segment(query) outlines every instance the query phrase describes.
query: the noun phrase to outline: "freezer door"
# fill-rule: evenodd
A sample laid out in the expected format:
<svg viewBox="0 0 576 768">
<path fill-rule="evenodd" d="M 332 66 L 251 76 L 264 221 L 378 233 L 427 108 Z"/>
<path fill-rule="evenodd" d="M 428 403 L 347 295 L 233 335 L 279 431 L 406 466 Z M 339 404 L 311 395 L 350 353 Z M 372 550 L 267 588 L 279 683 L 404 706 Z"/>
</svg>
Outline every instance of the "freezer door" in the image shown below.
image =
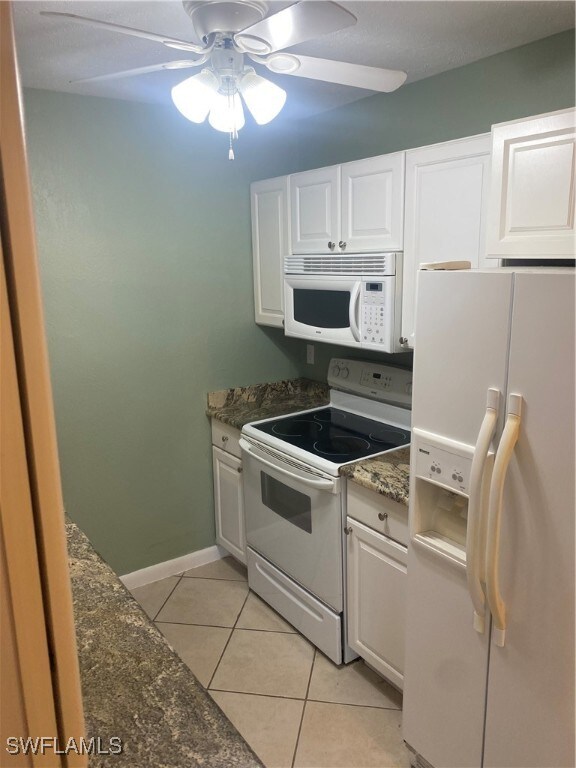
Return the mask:
<svg viewBox="0 0 576 768">
<path fill-rule="evenodd" d="M 481 765 L 489 643 L 488 627 L 483 635 L 473 628 L 473 607 L 468 591 L 464 565 L 425 548 L 411 539 L 408 558 L 403 737 L 411 747 L 436 768 L 477 768 Z M 468 446 L 475 446 L 486 409 L 487 392 L 490 387 L 505 393 L 512 289 L 512 274 L 504 272 L 419 272 L 418 283 L 414 369 L 413 428 Z M 410 503 L 410 516 L 414 517 L 415 496 L 422 492 L 421 505 L 439 502 L 439 494 L 430 493 L 426 479 L 416 489 L 417 451 L 412 451 Z M 446 472 L 438 473 L 436 465 L 432 474 L 439 489 Z M 465 525 L 465 515 L 454 505 L 456 521 Z"/>
<path fill-rule="evenodd" d="M 500 589 L 506 608 L 506 638 L 504 647 L 491 646 L 488 685 L 484 767 L 489 768 L 512 768 L 571 767 L 576 766 L 574 695 L 575 560 L 574 496 L 575 342 L 575 274 L 516 273 L 515 278 L 508 391 L 523 396 L 521 429 L 505 482 L 501 523 L 500 558 Z"/>
<path fill-rule="evenodd" d="M 414 427 L 469 445 L 475 444 L 486 407 L 487 390 L 491 387 L 505 391 L 508 349 L 512 282 L 512 274 L 508 272 L 447 271 L 420 271 L 418 277 L 416 328 L 417 345 L 415 349 L 412 412 L 412 423 Z"/>
</svg>

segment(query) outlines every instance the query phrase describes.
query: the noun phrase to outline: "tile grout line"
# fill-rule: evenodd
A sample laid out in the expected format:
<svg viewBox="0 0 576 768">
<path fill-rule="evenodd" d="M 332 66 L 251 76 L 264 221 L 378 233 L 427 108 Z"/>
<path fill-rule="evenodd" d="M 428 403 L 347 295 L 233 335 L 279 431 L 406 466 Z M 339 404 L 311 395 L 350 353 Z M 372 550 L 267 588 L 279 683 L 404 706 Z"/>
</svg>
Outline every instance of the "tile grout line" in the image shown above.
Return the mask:
<svg viewBox="0 0 576 768">
<path fill-rule="evenodd" d="M 307 703 L 314 667 L 318 652 L 316 648 L 314 648 L 314 653 L 308 680 L 302 712 L 296 740 L 294 750 L 293 756 L 291 764 L 291 768 L 294 768 L 303 722 L 306 710 Z"/>
<path fill-rule="evenodd" d="M 278 694 L 271 694 L 259 693 L 251 691 L 243 691 L 231 690 L 216 688 L 212 688 L 210 692 L 219 692 L 242 696 L 252 696 L 275 699 L 280 699 L 288 701 L 297 701 L 304 702 L 305 699 L 298 697 L 294 697 Z"/>
<path fill-rule="evenodd" d="M 180 575 L 176 583 L 156 613 L 151 619 L 152 622 L 154 622 L 170 598 L 181 581 L 184 575 Z"/>
<path fill-rule="evenodd" d="M 207 686 L 205 690 L 209 691 L 210 687 L 218 669 L 224 655 L 232 637 L 237 624 L 240 617 L 243 611 L 247 601 L 250 594 L 250 589 L 248 589 L 246 596 L 237 616 L 233 626 L 232 626 L 230 634 L 220 656 Z"/>
<path fill-rule="evenodd" d="M 251 627 L 237 627 L 232 627 L 239 630 L 237 631 L 259 632 L 275 634 L 283 634 L 303 637 L 296 631 L 275 630 L 267 629 L 259 629 Z M 217 628 L 230 629 L 230 627 L 225 625 L 211 624 L 200 624 L 196 622 L 163 621 L 163 620 L 158 621 L 154 620 L 156 623 L 167 624 L 171 624 L 179 626 L 200 626 L 212 628 Z"/>
</svg>

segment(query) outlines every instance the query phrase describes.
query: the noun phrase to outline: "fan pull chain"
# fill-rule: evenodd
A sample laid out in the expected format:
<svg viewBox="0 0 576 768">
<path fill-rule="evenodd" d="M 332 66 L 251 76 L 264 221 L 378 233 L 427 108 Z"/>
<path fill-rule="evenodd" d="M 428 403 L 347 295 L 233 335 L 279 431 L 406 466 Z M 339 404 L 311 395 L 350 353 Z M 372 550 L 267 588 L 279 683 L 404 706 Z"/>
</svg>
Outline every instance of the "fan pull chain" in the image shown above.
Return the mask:
<svg viewBox="0 0 576 768">
<path fill-rule="evenodd" d="M 233 133 L 231 132 L 230 131 L 229 138 L 229 148 L 228 159 L 230 160 L 234 160 L 235 158 L 234 152 L 232 144 L 233 137 Z"/>
</svg>

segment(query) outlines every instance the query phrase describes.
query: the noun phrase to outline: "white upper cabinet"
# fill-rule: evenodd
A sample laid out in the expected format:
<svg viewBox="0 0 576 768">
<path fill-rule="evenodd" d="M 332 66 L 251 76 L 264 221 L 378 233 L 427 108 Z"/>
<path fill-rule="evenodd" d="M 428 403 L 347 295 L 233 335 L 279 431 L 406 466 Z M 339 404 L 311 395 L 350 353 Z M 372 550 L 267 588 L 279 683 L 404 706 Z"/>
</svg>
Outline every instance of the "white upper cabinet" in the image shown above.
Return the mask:
<svg viewBox="0 0 576 768">
<path fill-rule="evenodd" d="M 403 242 L 404 174 L 405 152 L 390 154 L 348 163 L 341 166 L 341 236 L 338 244 L 341 250 L 352 252 L 401 250 Z"/>
<path fill-rule="evenodd" d="M 334 251 L 340 238 L 340 197 L 339 193 L 340 177 L 340 166 L 332 166 L 291 175 L 290 180 L 291 231 L 293 253 L 329 253 Z"/>
<path fill-rule="evenodd" d="M 251 192 L 254 296 L 256 324 L 276 326 L 283 326 L 283 266 L 284 258 L 290 251 L 289 239 L 288 176 L 251 183 Z"/>
<path fill-rule="evenodd" d="M 350 253 L 401 250 L 403 239 L 404 152 L 391 154 L 295 174 L 290 177 L 292 253 Z"/>
<path fill-rule="evenodd" d="M 574 243 L 575 167 L 575 111 L 571 109 L 493 126 L 492 133 L 492 172 L 491 195 L 487 234 L 487 254 L 494 258 L 573 258 L 575 251 Z"/>
<path fill-rule="evenodd" d="M 469 261 L 473 267 L 484 266 L 485 230 L 488 202 L 491 134 L 487 134 L 406 151 L 406 184 L 401 336 L 405 347 L 413 348 L 415 343 L 414 331 L 417 273 L 421 264 L 436 261 Z"/>
</svg>

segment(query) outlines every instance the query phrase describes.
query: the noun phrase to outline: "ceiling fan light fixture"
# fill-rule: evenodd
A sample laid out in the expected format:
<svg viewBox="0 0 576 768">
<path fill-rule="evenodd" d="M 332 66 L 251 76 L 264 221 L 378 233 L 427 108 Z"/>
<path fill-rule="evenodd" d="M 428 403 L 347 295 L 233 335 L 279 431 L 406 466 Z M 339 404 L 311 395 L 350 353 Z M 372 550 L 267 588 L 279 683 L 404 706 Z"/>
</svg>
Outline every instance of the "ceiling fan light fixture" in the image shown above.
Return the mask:
<svg viewBox="0 0 576 768">
<path fill-rule="evenodd" d="M 188 78 L 172 88 L 171 95 L 173 102 L 182 115 L 189 120 L 196 123 L 203 123 L 211 109 L 216 96 L 219 85 L 218 78 L 207 68 L 198 74 Z"/>
<path fill-rule="evenodd" d="M 285 104 L 286 98 L 286 92 L 275 84 L 257 74 L 252 68 L 247 68 L 239 84 L 239 89 L 246 104 L 256 122 L 260 125 L 267 124 L 277 116 Z"/>
<path fill-rule="evenodd" d="M 209 123 L 214 129 L 234 135 L 243 127 L 245 123 L 244 112 L 239 94 L 227 95 L 219 93 L 214 96 L 210 106 Z"/>
</svg>

